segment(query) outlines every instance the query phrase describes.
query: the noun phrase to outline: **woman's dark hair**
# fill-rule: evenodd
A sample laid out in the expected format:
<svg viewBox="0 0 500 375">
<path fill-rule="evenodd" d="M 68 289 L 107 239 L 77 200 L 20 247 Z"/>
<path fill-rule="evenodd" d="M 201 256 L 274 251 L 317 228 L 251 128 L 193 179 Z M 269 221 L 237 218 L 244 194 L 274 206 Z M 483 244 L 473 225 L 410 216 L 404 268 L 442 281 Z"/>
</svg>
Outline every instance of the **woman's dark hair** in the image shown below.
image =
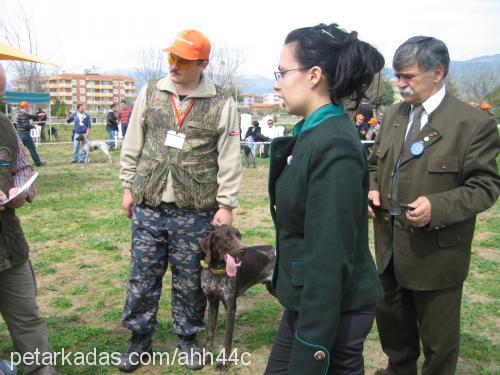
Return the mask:
<svg viewBox="0 0 500 375">
<path fill-rule="evenodd" d="M 373 46 L 357 39 L 356 31 L 349 33 L 338 28 L 338 24 L 320 24 L 315 26 L 296 29 L 289 33 L 285 40 L 285 44 L 297 43 L 296 52 L 296 57 L 302 67 L 310 68 L 316 66 L 321 68 L 327 79 L 332 102 L 337 104 L 345 98 L 351 99 L 357 108 L 370 86 L 375 76 L 384 66 L 384 58 Z"/>
<path fill-rule="evenodd" d="M 80 109 L 78 108 L 83 107 L 83 104 L 79 103 L 78 105 L 77 103 L 77 109 Z"/>
<path fill-rule="evenodd" d="M 256 127 L 259 127 L 259 122 L 255 120 L 253 122 L 252 120 L 252 125 Z"/>
</svg>

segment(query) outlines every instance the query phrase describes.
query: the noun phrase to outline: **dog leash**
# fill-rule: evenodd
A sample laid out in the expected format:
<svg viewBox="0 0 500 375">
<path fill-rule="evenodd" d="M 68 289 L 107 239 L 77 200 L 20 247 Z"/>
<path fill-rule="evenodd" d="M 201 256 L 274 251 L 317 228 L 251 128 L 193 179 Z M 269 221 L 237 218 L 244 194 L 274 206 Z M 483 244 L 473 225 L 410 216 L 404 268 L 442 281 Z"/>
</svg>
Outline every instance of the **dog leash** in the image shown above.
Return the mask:
<svg viewBox="0 0 500 375">
<path fill-rule="evenodd" d="M 212 274 L 217 276 L 226 274 L 226 272 L 225 268 L 210 268 L 208 264 L 203 260 L 200 260 L 200 264 L 203 269 L 208 269 Z"/>
</svg>

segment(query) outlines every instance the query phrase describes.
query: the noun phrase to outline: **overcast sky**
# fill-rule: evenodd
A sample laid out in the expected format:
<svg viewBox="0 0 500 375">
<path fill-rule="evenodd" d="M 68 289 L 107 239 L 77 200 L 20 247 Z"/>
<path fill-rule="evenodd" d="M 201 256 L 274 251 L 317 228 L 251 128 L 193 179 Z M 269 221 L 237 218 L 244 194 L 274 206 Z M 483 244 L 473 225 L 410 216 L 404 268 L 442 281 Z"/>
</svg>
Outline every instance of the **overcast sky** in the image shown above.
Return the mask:
<svg viewBox="0 0 500 375">
<path fill-rule="evenodd" d="M 219 45 L 224 44 L 241 52 L 245 62 L 240 71 L 244 74 L 259 74 L 270 78 L 278 63 L 279 55 L 285 35 L 294 28 L 314 25 L 318 23 L 337 23 L 347 31 L 358 30 L 359 38 L 372 44 L 380 50 L 389 67 L 395 50 L 403 41 L 414 35 L 428 35 L 442 39 L 448 46 L 452 60 L 465 60 L 479 56 L 500 53 L 500 0 L 428 0 L 410 1 L 398 0 L 331 1 L 301 0 L 277 1 L 249 0 L 245 1 L 231 0 L 139 0 L 52 0 L 48 1 L 32 0 L 0 0 L 0 17 L 15 19 L 20 2 L 30 18 L 38 39 L 39 55 L 55 62 L 66 72 L 78 73 L 94 65 L 101 71 L 133 68 L 139 50 L 150 46 L 161 48 L 168 46 L 179 31 L 184 29 L 195 28 L 206 34 L 213 44 Z"/>
</svg>

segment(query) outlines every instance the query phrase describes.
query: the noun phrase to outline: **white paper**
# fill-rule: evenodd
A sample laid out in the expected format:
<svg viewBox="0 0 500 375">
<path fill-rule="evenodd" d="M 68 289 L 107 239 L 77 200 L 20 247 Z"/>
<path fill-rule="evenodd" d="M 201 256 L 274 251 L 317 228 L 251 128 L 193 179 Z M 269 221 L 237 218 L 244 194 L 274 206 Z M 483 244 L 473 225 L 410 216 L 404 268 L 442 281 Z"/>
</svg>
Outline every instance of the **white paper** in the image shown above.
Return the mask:
<svg viewBox="0 0 500 375">
<path fill-rule="evenodd" d="M 167 146 L 182 150 L 185 140 L 186 136 L 185 134 L 176 132 L 172 130 L 167 131 L 167 136 L 164 144 Z"/>
<path fill-rule="evenodd" d="M 34 173 L 30 179 L 21 187 L 20 187 L 18 191 L 14 196 L 10 197 L 6 200 L 2 201 L 0 201 L 0 205 L 4 205 L 8 203 L 13 200 L 21 194 L 27 191 L 33 183 L 38 176 L 39 174 L 38 172 L 34 172 Z M 9 192 L 4 192 L 7 193 Z"/>
</svg>

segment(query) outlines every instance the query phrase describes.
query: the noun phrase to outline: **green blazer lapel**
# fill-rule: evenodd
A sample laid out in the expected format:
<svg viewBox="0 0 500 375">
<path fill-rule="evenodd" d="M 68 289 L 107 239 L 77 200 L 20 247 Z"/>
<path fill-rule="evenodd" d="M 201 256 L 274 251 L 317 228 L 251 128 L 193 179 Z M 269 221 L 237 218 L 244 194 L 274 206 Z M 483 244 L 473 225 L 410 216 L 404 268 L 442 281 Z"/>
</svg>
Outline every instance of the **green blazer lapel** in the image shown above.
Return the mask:
<svg viewBox="0 0 500 375">
<path fill-rule="evenodd" d="M 393 130 L 394 160 L 397 161 L 401 154 L 405 138 L 406 131 L 408 124 L 410 107 L 406 104 L 399 113 L 393 125 Z"/>
<path fill-rule="evenodd" d="M 274 222 L 275 222 L 275 183 L 281 172 L 286 165 L 288 156 L 292 154 L 293 147 L 297 138 L 295 137 L 285 136 L 287 137 L 278 137 L 273 139 L 270 146 L 270 162 L 268 186 L 270 201 L 271 214 Z"/>
<path fill-rule="evenodd" d="M 422 129 L 417 137 L 415 141 L 416 142 L 420 141 L 424 143 L 424 154 L 427 148 L 441 139 L 442 137 L 438 129 L 431 127 L 428 122 Z M 400 165 L 402 165 L 415 157 L 410 154 L 407 154 L 407 157 L 401 160 Z"/>
</svg>

